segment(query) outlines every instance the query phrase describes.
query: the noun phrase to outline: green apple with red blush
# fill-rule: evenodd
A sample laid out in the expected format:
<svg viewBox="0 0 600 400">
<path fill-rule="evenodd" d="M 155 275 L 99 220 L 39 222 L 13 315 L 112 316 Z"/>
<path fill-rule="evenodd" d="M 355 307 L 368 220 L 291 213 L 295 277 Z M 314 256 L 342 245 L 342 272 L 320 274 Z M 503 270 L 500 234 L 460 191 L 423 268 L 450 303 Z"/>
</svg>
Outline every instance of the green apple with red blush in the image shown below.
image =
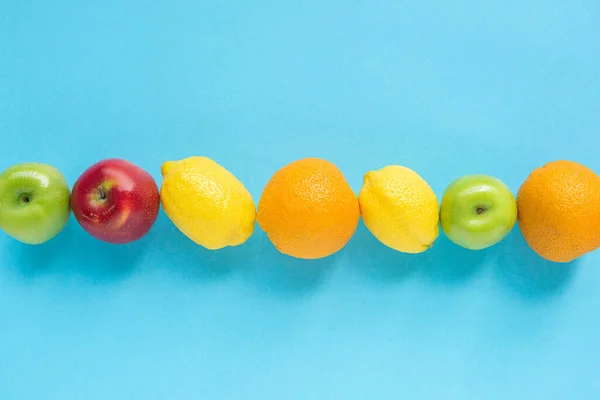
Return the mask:
<svg viewBox="0 0 600 400">
<path fill-rule="evenodd" d="M 55 237 L 64 229 L 70 217 L 70 194 L 69 185 L 60 171 L 51 165 L 37 162 L 25 162 L 8 167 L 0 176 L 0 228 L 11 237 L 26 244 L 37 245 L 44 243 Z"/>
<path fill-rule="evenodd" d="M 517 220 L 517 206 L 515 197 L 505 183 L 492 176 L 480 174 L 475 174 L 461 177 L 453 181 L 446 189 L 442 198 L 440 212 L 440 220 L 443 231 L 450 240 L 461 247 L 472 250 L 481 250 L 497 244 L 511 231 Z"/>
<path fill-rule="evenodd" d="M 81 174 L 73 186 L 71 197 L 71 208 L 76 219 L 85 231 L 94 237 L 102 241 L 115 244 L 124 244 L 139 240 L 149 232 L 158 216 L 160 204 L 160 197 L 158 187 L 153 177 L 145 170 L 129 161 L 117 158 L 108 158 L 100 161 L 92 165 Z"/>
</svg>

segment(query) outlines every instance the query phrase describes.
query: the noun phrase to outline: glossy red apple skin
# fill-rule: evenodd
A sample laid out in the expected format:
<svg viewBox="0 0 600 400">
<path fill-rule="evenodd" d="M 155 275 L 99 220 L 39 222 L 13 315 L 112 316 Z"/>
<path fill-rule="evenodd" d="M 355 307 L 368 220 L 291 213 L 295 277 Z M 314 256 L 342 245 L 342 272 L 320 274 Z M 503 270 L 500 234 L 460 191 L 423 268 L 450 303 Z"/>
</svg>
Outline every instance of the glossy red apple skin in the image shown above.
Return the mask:
<svg viewBox="0 0 600 400">
<path fill-rule="evenodd" d="M 148 233 L 157 218 L 160 205 L 159 189 L 153 177 L 142 168 L 126 160 L 115 158 L 111 158 L 97 162 L 86 170 L 77 180 L 72 189 L 71 198 L 71 205 L 74 216 L 85 231 L 94 237 L 102 241 L 115 244 L 124 244 L 138 240 Z"/>
</svg>

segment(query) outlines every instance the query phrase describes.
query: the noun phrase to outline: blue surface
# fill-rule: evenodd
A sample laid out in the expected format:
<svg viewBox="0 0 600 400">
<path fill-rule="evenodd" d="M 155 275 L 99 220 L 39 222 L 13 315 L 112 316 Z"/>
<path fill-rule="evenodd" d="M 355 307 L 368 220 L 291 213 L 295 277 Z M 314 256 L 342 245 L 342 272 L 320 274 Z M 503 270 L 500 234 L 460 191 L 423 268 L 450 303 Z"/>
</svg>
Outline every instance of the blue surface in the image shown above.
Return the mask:
<svg viewBox="0 0 600 400">
<path fill-rule="evenodd" d="M 423 175 L 440 197 L 451 179 L 474 172 L 498 176 L 515 191 L 533 168 L 560 157 L 579 161 L 600 172 L 598 153 L 600 117 L 600 3 L 594 0 L 422 1 L 363 0 L 261 1 L 18 1 L 0 0 L 0 170 L 24 160 L 52 163 L 66 175 L 70 184 L 93 162 L 106 157 L 123 157 L 147 169 L 159 181 L 162 161 L 207 154 L 237 175 L 257 200 L 271 174 L 286 163 L 307 156 L 320 156 L 337 164 L 357 192 L 365 172 L 390 164 L 407 165 Z M 24 246 L 0 234 L 0 400 L 240 399 L 599 399 L 600 253 L 593 253 L 568 266 L 544 262 L 528 248 L 517 230 L 498 246 L 478 253 L 460 250 L 441 235 L 434 249 L 415 257 L 396 253 L 379 244 L 361 224 L 351 243 L 334 257 L 312 262 L 291 259 L 276 252 L 259 229 L 245 246 L 210 253 L 190 243 L 162 213 L 150 234 L 139 242 L 121 247 L 103 244 L 86 235 L 73 218 L 62 235 L 40 247 Z"/>
</svg>

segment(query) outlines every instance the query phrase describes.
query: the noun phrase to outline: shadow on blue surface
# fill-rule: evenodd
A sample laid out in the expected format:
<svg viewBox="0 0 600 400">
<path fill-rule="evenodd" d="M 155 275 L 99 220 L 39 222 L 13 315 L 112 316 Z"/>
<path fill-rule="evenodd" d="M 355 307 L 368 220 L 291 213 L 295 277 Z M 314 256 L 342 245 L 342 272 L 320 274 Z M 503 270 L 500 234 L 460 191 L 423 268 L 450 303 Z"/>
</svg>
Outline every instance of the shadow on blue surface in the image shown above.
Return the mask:
<svg viewBox="0 0 600 400">
<path fill-rule="evenodd" d="M 213 281 L 227 278 L 234 274 L 240 274 L 259 290 L 277 294 L 284 297 L 288 296 L 293 297 L 307 293 L 321 283 L 335 262 L 337 255 L 319 260 L 299 260 L 280 253 L 268 240 L 264 232 L 256 224 L 254 233 L 249 240 L 240 246 L 228 247 L 215 251 L 208 250 L 190 240 L 181 233 L 162 211 L 150 235 L 155 246 L 161 246 L 160 250 L 169 254 L 168 262 L 162 266 L 172 272 L 179 273 L 184 279 L 199 282 Z"/>
<path fill-rule="evenodd" d="M 140 241 L 125 245 L 116 246 L 98 240 L 89 235 L 72 218 L 63 231 L 55 238 L 41 245 L 33 246 L 17 243 L 12 262 L 21 276 L 27 279 L 31 279 L 44 274 L 61 274 L 76 275 L 87 280 L 99 283 L 109 282 L 127 277 L 134 271 L 139 257 L 143 255 L 148 242 Z"/>
<path fill-rule="evenodd" d="M 377 282 L 386 283 L 399 283 L 411 277 L 422 265 L 430 260 L 430 254 L 427 252 L 417 255 L 405 254 L 394 250 L 384 245 L 376 239 L 366 227 L 361 219 L 353 237 L 343 250 L 349 266 L 356 269 L 361 273 Z"/>
<path fill-rule="evenodd" d="M 158 263 L 153 263 L 154 268 L 162 268 L 179 275 L 187 280 L 199 282 L 208 282 L 227 278 L 253 254 L 250 241 L 236 248 L 226 248 L 216 251 L 208 250 L 189 239 L 172 223 L 165 213 L 161 210 L 155 225 L 144 240 L 148 240 L 152 247 L 150 251 L 156 254 L 148 254 L 163 261 Z M 164 258 L 164 254 L 168 254 L 168 258 Z"/>
<path fill-rule="evenodd" d="M 411 278 L 420 278 L 441 285 L 465 285 L 487 265 L 493 266 L 494 274 L 504 286 L 522 298 L 537 301 L 560 294 L 574 275 L 577 262 L 561 264 L 546 261 L 533 252 L 524 239 L 517 226 L 502 242 L 490 248 L 479 251 L 470 251 L 455 245 L 441 232 L 433 247 L 424 253 L 414 255 L 398 252 L 380 243 L 368 230 L 361 221 L 353 238 L 343 250 L 329 257 L 316 260 L 301 260 L 280 253 L 268 240 L 264 232 L 257 226 L 251 238 L 244 245 L 211 251 L 196 244 L 183 235 L 161 211 L 158 220 L 148 235 L 136 242 L 125 245 L 113 245 L 99 241 L 89 235 L 72 219 L 63 232 L 51 241 L 39 246 L 16 244 L 9 261 L 26 280 L 45 274 L 63 274 L 80 277 L 94 283 L 108 283 L 131 276 L 143 257 L 154 259 L 166 253 L 170 256 L 161 263 L 151 262 L 152 268 L 166 269 L 171 274 L 177 274 L 185 280 L 201 283 L 224 279 L 238 273 L 261 291 L 291 298 L 308 294 L 321 285 L 340 262 L 359 271 L 362 275 L 380 284 L 396 284 Z"/>
<path fill-rule="evenodd" d="M 488 264 L 494 262 L 495 256 L 490 248 L 477 251 L 468 250 L 455 244 L 448 239 L 440 229 L 440 234 L 433 246 L 429 251 L 430 262 L 424 265 L 421 271 L 423 276 L 428 280 L 436 283 L 445 284 L 466 284 L 469 280 L 473 278 Z"/>
<path fill-rule="evenodd" d="M 553 263 L 542 258 L 533 251 L 526 242 L 517 225 L 510 234 L 492 249 L 496 253 L 495 274 L 506 287 L 523 299 L 534 301 L 541 301 L 561 294 L 573 277 L 577 269 L 578 260 L 567 263 Z"/>
<path fill-rule="evenodd" d="M 441 231 L 433 247 L 423 253 L 414 255 L 400 253 L 385 246 L 376 239 L 361 222 L 355 235 L 344 251 L 348 253 L 350 264 L 368 277 L 385 284 L 394 283 L 417 277 L 439 284 L 448 285 L 466 284 L 487 266 L 491 266 L 494 274 L 506 288 L 520 297 L 537 301 L 560 294 L 568 284 L 576 271 L 577 261 L 564 264 L 553 263 L 545 260 L 536 254 L 527 244 L 517 226 L 513 230 L 503 241 L 487 249 L 476 251 L 467 250 L 451 242 Z"/>
<path fill-rule="evenodd" d="M 147 236 L 133 243 L 122 245 L 114 245 L 97 240 L 89 235 L 72 219 L 66 228 L 57 237 L 42 245 L 34 246 L 17 243 L 10 255 L 10 263 L 21 277 L 28 280 L 47 274 L 75 276 L 91 283 L 109 283 L 130 276 L 134 271 L 146 268 L 163 269 L 187 281 L 198 283 L 207 283 L 228 278 L 234 274 L 239 273 L 260 290 L 286 297 L 295 297 L 309 292 L 322 282 L 337 260 L 338 254 L 319 260 L 300 260 L 281 254 L 268 240 L 258 226 L 250 239 L 241 246 L 227 247 L 214 252 L 198 245 L 183 235 L 161 210 L 157 221 Z M 139 265 L 143 259 L 154 261 Z"/>
<path fill-rule="evenodd" d="M 420 254 L 408 254 L 399 252 L 388 247 L 379 242 L 364 225 L 361 221 L 354 237 L 344 250 L 348 252 L 350 264 L 358 269 L 368 277 L 382 283 L 397 283 L 409 278 L 418 276 L 437 283 L 446 284 L 464 284 L 479 271 L 491 254 L 488 250 L 477 252 L 470 251 L 459 247 L 452 243 L 441 233 L 432 248 Z"/>
<path fill-rule="evenodd" d="M 260 290 L 286 298 L 292 298 L 308 294 L 314 290 L 323 283 L 333 270 L 340 257 L 339 253 L 321 259 L 311 260 L 299 259 L 280 253 L 267 238 L 265 233 L 258 228 L 252 239 L 257 249 L 258 258 L 244 272 L 245 278 Z"/>
</svg>

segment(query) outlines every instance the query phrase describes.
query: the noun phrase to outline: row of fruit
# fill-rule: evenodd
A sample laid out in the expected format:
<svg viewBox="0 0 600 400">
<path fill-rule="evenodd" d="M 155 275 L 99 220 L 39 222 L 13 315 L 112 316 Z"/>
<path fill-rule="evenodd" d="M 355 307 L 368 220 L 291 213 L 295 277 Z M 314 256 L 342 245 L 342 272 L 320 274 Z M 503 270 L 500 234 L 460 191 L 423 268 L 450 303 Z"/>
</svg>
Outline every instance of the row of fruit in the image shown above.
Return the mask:
<svg viewBox="0 0 600 400">
<path fill-rule="evenodd" d="M 182 160 L 165 162 L 161 169 L 163 179 L 161 189 L 149 173 L 131 162 L 120 159 L 105 159 L 91 166 L 79 176 L 71 190 L 63 175 L 53 166 L 42 163 L 22 163 L 9 167 L 0 176 L 0 228 L 15 239 L 28 244 L 41 244 L 53 238 L 63 230 L 72 213 L 84 230 L 97 239 L 118 245 L 138 240 L 148 233 L 157 218 L 160 206 L 179 230 L 194 242 L 211 250 L 243 244 L 253 233 L 256 221 L 279 251 L 292 257 L 311 259 L 326 257 L 342 249 L 353 235 L 361 217 L 369 231 L 383 244 L 398 251 L 415 254 L 423 252 L 433 246 L 439 234 L 439 225 L 451 241 L 469 250 L 480 250 L 497 244 L 512 230 L 517 221 L 526 241 L 541 257 L 554 262 L 569 262 L 600 247 L 600 176 L 580 163 L 563 160 L 554 161 L 534 170 L 526 179 L 515 197 L 504 183 L 495 177 L 479 174 L 460 177 L 447 186 L 440 203 L 431 188 L 419 174 L 407 167 L 392 165 L 366 173 L 358 197 L 352 190 L 340 170 L 330 162 L 319 158 L 303 158 L 282 167 L 269 180 L 256 206 L 250 193 L 232 173 L 208 157 L 190 157 Z"/>
</svg>

